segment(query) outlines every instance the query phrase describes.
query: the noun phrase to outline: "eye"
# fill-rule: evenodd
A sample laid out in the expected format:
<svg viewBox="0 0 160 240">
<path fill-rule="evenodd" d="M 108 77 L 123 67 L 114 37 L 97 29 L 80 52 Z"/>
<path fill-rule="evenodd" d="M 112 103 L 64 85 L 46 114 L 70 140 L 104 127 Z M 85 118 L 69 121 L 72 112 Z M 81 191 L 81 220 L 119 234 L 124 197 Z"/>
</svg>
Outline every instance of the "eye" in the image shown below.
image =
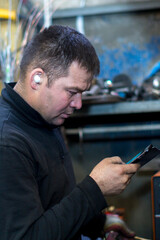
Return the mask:
<svg viewBox="0 0 160 240">
<path fill-rule="evenodd" d="M 75 96 L 73 95 L 77 94 L 77 92 L 70 90 L 68 90 L 68 92 L 70 96 Z"/>
</svg>

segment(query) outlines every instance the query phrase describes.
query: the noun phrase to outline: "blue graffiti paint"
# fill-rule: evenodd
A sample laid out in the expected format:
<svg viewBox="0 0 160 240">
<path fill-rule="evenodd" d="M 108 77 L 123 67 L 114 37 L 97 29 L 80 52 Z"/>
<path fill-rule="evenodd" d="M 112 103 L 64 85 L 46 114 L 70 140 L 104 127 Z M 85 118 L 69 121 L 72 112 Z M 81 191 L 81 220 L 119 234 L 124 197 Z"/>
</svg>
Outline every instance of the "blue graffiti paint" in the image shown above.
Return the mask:
<svg viewBox="0 0 160 240">
<path fill-rule="evenodd" d="M 152 63 L 155 64 L 155 61 L 159 61 L 160 59 L 160 37 L 154 36 L 155 37 L 151 37 L 149 42 L 145 44 L 142 45 L 133 43 L 124 43 L 118 44 L 117 43 L 118 47 L 110 49 L 105 46 L 102 46 L 102 51 L 103 53 L 99 55 L 101 70 L 99 77 L 102 78 L 108 78 L 113 79 L 116 75 L 121 73 L 125 73 L 129 75 L 133 81 L 133 83 L 141 82 L 147 75 L 151 69 L 152 65 Z"/>
</svg>

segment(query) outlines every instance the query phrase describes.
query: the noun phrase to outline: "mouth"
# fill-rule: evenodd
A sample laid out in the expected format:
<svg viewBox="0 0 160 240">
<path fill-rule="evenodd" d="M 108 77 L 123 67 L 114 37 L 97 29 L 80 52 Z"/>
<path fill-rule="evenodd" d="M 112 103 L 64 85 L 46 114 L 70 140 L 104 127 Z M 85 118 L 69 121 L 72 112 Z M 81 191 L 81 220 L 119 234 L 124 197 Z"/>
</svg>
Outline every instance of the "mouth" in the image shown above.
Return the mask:
<svg viewBox="0 0 160 240">
<path fill-rule="evenodd" d="M 65 118 L 71 117 L 69 116 L 73 113 L 65 113 L 61 114 L 61 117 L 67 119 Z"/>
</svg>

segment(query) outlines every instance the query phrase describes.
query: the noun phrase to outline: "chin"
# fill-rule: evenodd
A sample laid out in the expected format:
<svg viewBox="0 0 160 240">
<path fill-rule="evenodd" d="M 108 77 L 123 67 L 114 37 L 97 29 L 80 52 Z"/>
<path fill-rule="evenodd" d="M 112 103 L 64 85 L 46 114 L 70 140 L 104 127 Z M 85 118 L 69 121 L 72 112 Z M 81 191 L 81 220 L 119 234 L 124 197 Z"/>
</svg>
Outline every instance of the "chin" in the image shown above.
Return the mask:
<svg viewBox="0 0 160 240">
<path fill-rule="evenodd" d="M 65 119 L 61 118 L 57 118 L 59 119 L 55 119 L 52 123 L 53 125 L 58 126 L 62 125 L 64 123 Z"/>
</svg>

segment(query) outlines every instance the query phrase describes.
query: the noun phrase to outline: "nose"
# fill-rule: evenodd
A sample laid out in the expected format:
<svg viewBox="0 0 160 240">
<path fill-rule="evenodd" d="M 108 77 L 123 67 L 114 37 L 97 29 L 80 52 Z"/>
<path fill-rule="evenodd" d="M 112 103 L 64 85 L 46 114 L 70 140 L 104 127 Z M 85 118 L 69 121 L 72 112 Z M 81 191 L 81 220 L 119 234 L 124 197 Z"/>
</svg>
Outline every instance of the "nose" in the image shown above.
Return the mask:
<svg viewBox="0 0 160 240">
<path fill-rule="evenodd" d="M 72 100 L 70 104 L 70 106 L 78 110 L 79 109 L 82 107 L 82 94 L 80 93 L 78 93 L 74 95 Z"/>
</svg>

